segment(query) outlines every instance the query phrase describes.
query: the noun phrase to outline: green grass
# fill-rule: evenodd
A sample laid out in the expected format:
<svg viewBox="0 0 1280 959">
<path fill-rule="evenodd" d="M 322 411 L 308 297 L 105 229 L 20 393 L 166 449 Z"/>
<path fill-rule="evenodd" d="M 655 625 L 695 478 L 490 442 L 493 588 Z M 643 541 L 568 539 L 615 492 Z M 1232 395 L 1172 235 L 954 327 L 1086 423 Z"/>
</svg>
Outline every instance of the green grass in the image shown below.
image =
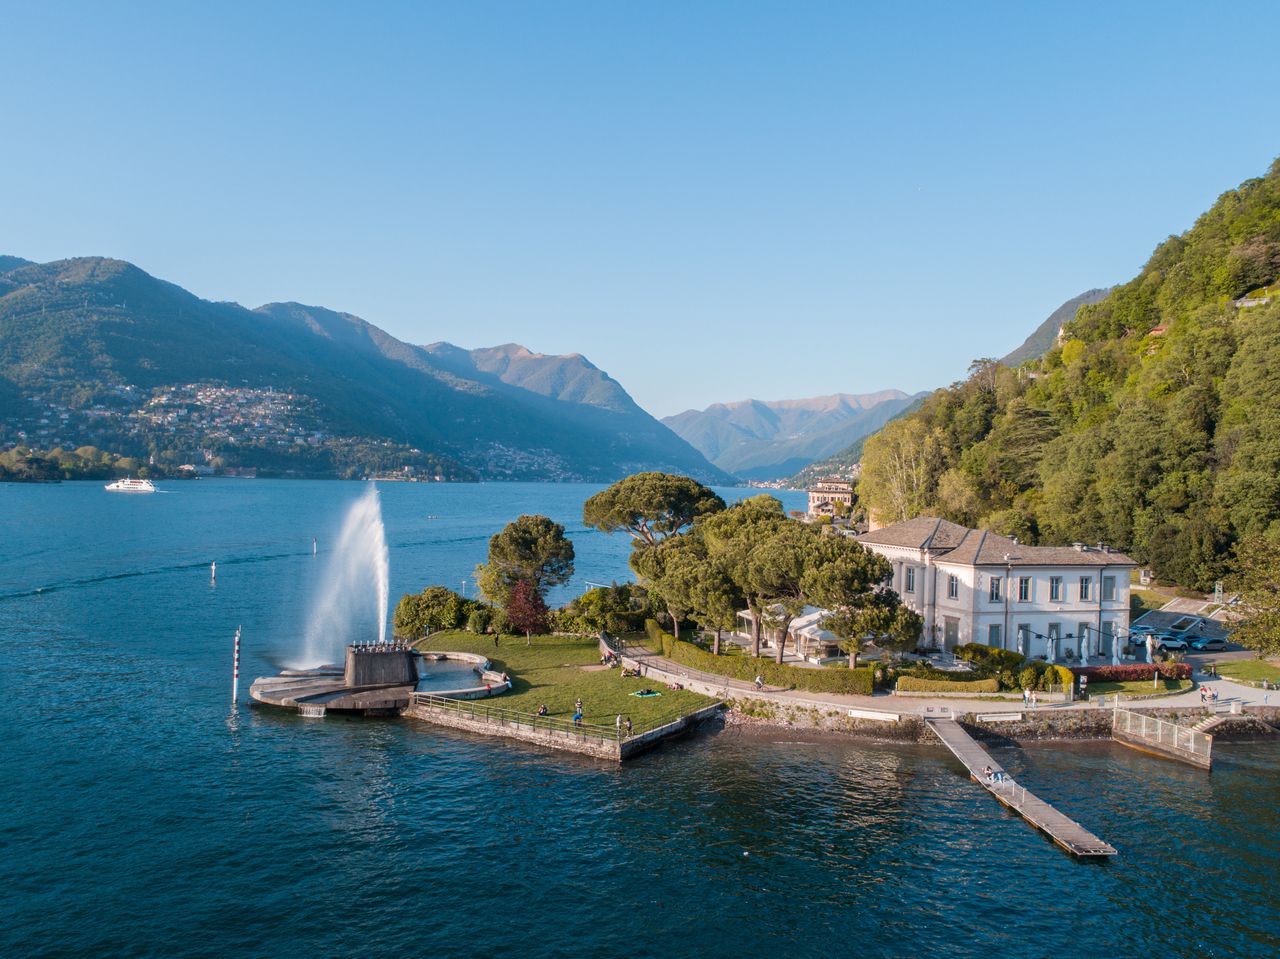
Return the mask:
<svg viewBox="0 0 1280 959">
<path fill-rule="evenodd" d="M 1266 680 L 1271 683 L 1280 683 L 1280 666 L 1266 660 L 1255 659 L 1247 660 L 1224 661 L 1216 663 L 1217 671 L 1223 677 L 1257 683 Z"/>
<path fill-rule="evenodd" d="M 612 726 L 618 713 L 632 720 L 635 732 L 650 728 L 677 713 L 690 713 L 710 704 L 715 700 L 687 690 L 670 690 L 654 678 L 622 678 L 620 669 L 584 670 L 583 666 L 598 666 L 600 656 L 596 639 L 559 636 L 535 636 L 529 646 L 523 637 L 504 636 L 496 649 L 492 638 L 463 631 L 437 633 L 417 645 L 422 650 L 472 652 L 486 656 L 498 671 L 506 671 L 512 680 L 512 691 L 489 700 L 493 706 L 534 714 L 541 703 L 547 705 L 550 716 L 567 720 L 573 718 L 575 699 L 583 699 L 584 722 Z M 649 686 L 662 695 L 643 699 L 629 694 Z"/>
<path fill-rule="evenodd" d="M 1151 611 L 1159 609 L 1168 602 L 1168 598 L 1161 593 L 1151 590 L 1134 587 L 1131 591 L 1131 620 Z"/>
<path fill-rule="evenodd" d="M 1089 695 L 1143 695 L 1161 692 L 1187 691 L 1194 686 L 1190 680 L 1161 679 L 1158 686 L 1154 688 L 1151 680 L 1088 682 L 1087 691 Z"/>
</svg>

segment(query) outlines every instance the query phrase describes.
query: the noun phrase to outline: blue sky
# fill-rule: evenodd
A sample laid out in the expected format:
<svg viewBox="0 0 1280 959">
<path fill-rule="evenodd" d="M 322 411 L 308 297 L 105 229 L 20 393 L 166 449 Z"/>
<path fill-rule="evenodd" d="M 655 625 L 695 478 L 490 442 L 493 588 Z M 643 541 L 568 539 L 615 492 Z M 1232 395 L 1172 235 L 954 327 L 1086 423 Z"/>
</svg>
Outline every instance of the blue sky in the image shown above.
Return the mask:
<svg viewBox="0 0 1280 959">
<path fill-rule="evenodd" d="M 719 401 L 936 387 L 961 377 L 971 358 L 1006 353 L 1067 297 L 1132 277 L 1161 237 L 1186 229 L 1220 192 L 1261 173 L 1280 151 L 1274 59 L 1265 51 L 1280 24 L 1280 4 L 634 3 L 243 4 L 20 4 L 0 0 L 0 251 L 42 260 L 97 253 L 127 259 L 206 298 L 256 304 L 285 298 L 355 312 L 405 340 L 480 346 L 516 341 L 543 352 L 583 352 L 658 416 Z"/>
</svg>

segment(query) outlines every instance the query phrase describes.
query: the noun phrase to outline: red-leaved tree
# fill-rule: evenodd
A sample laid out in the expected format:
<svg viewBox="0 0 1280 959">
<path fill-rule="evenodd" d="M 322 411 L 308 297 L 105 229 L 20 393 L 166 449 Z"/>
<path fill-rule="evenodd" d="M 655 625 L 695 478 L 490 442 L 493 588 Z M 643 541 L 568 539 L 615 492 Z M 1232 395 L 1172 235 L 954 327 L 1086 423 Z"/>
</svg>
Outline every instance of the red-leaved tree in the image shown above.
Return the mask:
<svg viewBox="0 0 1280 959">
<path fill-rule="evenodd" d="M 531 636 L 536 632 L 545 632 L 548 627 L 548 607 L 533 583 L 528 580 L 519 580 L 509 593 L 505 607 L 505 612 L 508 624 L 514 628 L 525 632 L 528 645 L 531 641 Z"/>
</svg>

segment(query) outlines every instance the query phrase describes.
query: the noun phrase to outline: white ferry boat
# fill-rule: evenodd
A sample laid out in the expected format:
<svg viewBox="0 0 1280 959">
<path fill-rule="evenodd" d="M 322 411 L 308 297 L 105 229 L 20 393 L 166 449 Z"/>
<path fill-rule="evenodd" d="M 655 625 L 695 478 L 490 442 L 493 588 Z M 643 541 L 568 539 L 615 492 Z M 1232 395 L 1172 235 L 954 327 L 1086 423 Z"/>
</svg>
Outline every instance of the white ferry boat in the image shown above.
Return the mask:
<svg viewBox="0 0 1280 959">
<path fill-rule="evenodd" d="M 124 478 L 105 485 L 107 491 L 134 493 L 150 493 L 155 492 L 156 488 L 151 481 L 144 479 Z"/>
</svg>

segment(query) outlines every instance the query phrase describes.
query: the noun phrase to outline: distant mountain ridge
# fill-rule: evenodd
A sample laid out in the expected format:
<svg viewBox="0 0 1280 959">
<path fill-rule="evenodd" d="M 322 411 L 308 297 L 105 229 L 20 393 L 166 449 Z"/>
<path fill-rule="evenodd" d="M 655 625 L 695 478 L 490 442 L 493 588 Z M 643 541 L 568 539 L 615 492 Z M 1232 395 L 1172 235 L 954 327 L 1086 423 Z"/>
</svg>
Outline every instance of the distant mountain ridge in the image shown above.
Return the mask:
<svg viewBox="0 0 1280 959">
<path fill-rule="evenodd" d="M 786 477 L 874 432 L 917 399 L 897 389 L 863 394 L 838 394 L 802 399 L 774 401 L 747 400 L 713 405 L 703 410 L 689 410 L 661 420 L 717 466 L 747 480 L 770 480 Z"/>
<path fill-rule="evenodd" d="M 1094 288 L 1068 300 L 1051 313 L 1024 341 L 1021 345 L 1000 360 L 1003 364 L 1015 367 L 1030 359 L 1040 359 L 1057 344 L 1059 330 L 1074 319 L 1080 307 L 1100 302 L 1108 296 L 1112 289 Z"/>
<path fill-rule="evenodd" d="M 293 475 L 348 475 L 354 468 L 343 452 L 359 446 L 361 464 L 393 464 L 419 450 L 422 468 L 449 477 L 608 481 L 641 469 L 667 469 L 722 483 L 730 478 L 633 402 L 620 385 L 580 356 L 546 356 L 512 345 L 470 352 L 444 343 L 427 348 L 405 343 L 353 314 L 291 302 L 273 303 L 251 310 L 237 304 L 205 301 L 124 261 L 90 257 L 40 264 L 9 256 L 0 260 L 0 441 L 16 439 L 131 444 L 130 453 L 212 450 L 225 459 Z M 185 387 L 213 383 L 238 392 L 228 401 L 259 412 L 224 416 L 232 426 L 200 430 L 188 426 L 197 415 L 210 417 Z"/>
</svg>

